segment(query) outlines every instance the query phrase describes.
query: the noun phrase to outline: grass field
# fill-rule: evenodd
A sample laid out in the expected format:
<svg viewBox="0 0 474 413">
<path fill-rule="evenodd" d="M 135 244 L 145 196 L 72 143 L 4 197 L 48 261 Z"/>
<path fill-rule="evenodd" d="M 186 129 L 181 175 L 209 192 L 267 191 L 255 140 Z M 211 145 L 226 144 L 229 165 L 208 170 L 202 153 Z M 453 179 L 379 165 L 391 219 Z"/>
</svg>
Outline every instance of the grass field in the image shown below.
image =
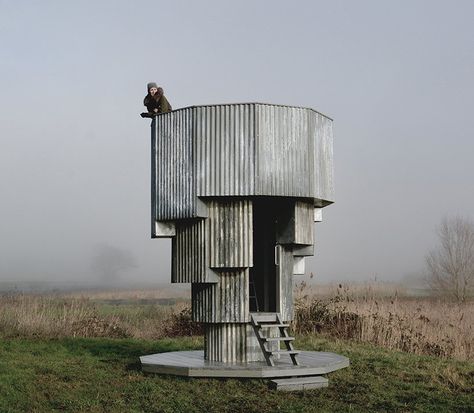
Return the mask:
<svg viewBox="0 0 474 413">
<path fill-rule="evenodd" d="M 474 412 L 474 301 L 458 304 L 428 297 L 413 297 L 396 288 L 366 286 L 354 288 L 338 285 L 315 292 L 302 284 L 296 291 L 296 315 L 292 330 L 297 332 L 295 347 L 304 350 L 332 351 L 348 356 L 352 362 L 350 367 L 328 375 L 330 388 L 289 394 L 270 391 L 265 380 L 242 381 L 234 380 L 191 379 L 169 376 L 148 375 L 141 372 L 138 357 L 150 353 L 203 348 L 201 327 L 191 322 L 188 299 L 158 290 L 96 291 L 48 294 L 5 294 L 0 297 L 0 412 L 259 412 Z"/>
<path fill-rule="evenodd" d="M 79 412 L 289 412 L 474 412 L 474 367 L 471 363 L 385 350 L 371 345 L 308 337 L 298 337 L 299 347 L 308 350 L 330 350 L 349 356 L 352 367 L 330 374 L 330 388 L 288 394 L 269 390 L 264 380 L 247 381 L 210 379 L 192 379 L 169 376 L 147 375 L 140 371 L 138 356 L 156 352 L 202 348 L 201 338 L 166 339 L 155 341 L 97 338 L 67 338 L 51 340 L 37 339 L 0 339 L 0 412 L 47 412 L 54 411 Z"/>
</svg>

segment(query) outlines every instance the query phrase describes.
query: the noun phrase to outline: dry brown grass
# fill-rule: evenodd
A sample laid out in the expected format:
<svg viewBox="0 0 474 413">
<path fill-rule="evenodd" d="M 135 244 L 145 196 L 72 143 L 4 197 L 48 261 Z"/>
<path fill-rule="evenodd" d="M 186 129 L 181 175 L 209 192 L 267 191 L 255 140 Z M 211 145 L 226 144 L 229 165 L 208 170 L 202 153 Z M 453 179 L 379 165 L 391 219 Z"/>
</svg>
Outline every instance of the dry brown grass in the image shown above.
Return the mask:
<svg viewBox="0 0 474 413">
<path fill-rule="evenodd" d="M 132 289 L 82 290 L 71 291 L 71 292 L 61 294 L 61 297 L 79 299 L 102 300 L 108 301 L 111 300 L 155 300 L 186 297 L 190 295 L 190 289 L 189 285 L 185 285 L 173 284 L 175 285 L 164 286 L 159 288 L 139 289 Z"/>
<path fill-rule="evenodd" d="M 344 283 L 308 284 L 313 277 L 310 275 L 308 282 L 302 281 L 297 284 L 295 292 L 298 298 L 304 297 L 331 298 L 343 295 L 348 295 L 353 298 L 354 297 L 364 298 L 401 296 L 406 297 L 410 295 L 410 289 L 405 285 L 398 283 L 391 282 L 371 281 Z"/>
<path fill-rule="evenodd" d="M 310 289 L 303 283 L 298 287 L 296 303 L 296 316 L 292 327 L 300 334 L 317 332 L 345 339 L 353 339 L 374 344 L 388 348 L 420 354 L 426 354 L 474 361 L 474 302 L 459 303 L 424 297 L 406 297 L 397 290 L 380 292 L 383 288 L 374 284 L 352 289 L 349 285 L 339 284 L 331 296 L 318 297 L 313 294 L 314 290 Z"/>
<path fill-rule="evenodd" d="M 148 304 L 144 305 L 137 305 L 132 302 L 127 305 L 111 306 L 86 298 L 73 298 L 69 296 L 24 294 L 0 296 L 0 336 L 9 337 L 13 336 L 57 338 L 62 337 L 128 337 L 148 339 L 158 339 L 164 337 L 199 334 L 201 327 L 191 322 L 189 306 L 185 303 L 168 306 Z"/>
<path fill-rule="evenodd" d="M 343 339 L 350 339 L 408 352 L 456 358 L 463 360 L 474 360 L 474 302 L 458 303 L 425 297 L 409 297 L 402 287 L 390 284 L 372 283 L 353 285 L 344 284 L 310 288 L 302 282 L 296 290 L 296 309 L 293 327 L 298 334 L 322 334 Z M 51 337 L 125 337 L 151 339 L 173 336 L 202 334 L 201 327 L 191 322 L 189 302 L 177 300 L 175 305 L 162 305 L 162 300 L 167 298 L 163 290 L 146 290 L 79 292 L 57 295 L 20 294 L 0 296 L 0 336 Z M 178 293 L 174 292 L 174 297 L 179 297 Z"/>
</svg>

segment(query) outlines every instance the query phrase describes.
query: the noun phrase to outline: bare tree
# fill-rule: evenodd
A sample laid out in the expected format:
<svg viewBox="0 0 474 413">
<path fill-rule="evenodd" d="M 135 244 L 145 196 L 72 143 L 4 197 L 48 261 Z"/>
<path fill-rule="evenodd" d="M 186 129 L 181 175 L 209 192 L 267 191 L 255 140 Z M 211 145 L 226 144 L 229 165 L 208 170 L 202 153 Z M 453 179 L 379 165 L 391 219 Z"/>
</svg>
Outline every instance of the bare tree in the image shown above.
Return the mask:
<svg viewBox="0 0 474 413">
<path fill-rule="evenodd" d="M 440 244 L 427 255 L 426 260 L 428 272 L 427 281 L 433 290 L 444 295 L 448 295 L 459 301 L 463 302 L 474 287 L 474 223 L 467 218 L 457 217 L 452 218 L 444 218 L 437 230 L 439 238 Z"/>
<path fill-rule="evenodd" d="M 92 268 L 101 274 L 103 282 L 111 282 L 117 280 L 119 273 L 136 267 L 137 266 L 135 258 L 131 252 L 114 246 L 106 245 L 99 245 L 92 261 Z"/>
</svg>

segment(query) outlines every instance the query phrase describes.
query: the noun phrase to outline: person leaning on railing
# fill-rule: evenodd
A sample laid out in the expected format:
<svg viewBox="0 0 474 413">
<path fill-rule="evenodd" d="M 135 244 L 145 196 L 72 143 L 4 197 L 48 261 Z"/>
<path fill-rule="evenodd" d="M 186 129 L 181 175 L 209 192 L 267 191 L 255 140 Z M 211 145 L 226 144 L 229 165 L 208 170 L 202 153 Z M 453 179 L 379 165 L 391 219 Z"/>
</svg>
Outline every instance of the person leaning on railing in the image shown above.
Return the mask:
<svg viewBox="0 0 474 413">
<path fill-rule="evenodd" d="M 141 117 L 146 118 L 151 118 L 160 113 L 164 113 L 169 112 L 173 109 L 170 104 L 164 95 L 163 89 L 157 86 L 156 82 L 151 82 L 147 84 L 147 90 L 148 92 L 144 99 L 144 104 L 147 108 L 148 112 L 141 113 Z"/>
</svg>

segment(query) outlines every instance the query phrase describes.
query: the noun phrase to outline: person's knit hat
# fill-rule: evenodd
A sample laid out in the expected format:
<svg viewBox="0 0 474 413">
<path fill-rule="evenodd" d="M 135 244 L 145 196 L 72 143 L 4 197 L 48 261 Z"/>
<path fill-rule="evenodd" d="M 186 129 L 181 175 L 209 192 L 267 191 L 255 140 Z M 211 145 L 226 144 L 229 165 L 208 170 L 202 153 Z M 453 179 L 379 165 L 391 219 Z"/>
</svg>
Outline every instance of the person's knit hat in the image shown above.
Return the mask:
<svg viewBox="0 0 474 413">
<path fill-rule="evenodd" d="M 147 84 L 147 90 L 149 93 L 150 89 L 154 87 L 158 89 L 158 87 L 156 83 L 155 82 L 151 82 Z"/>
</svg>

